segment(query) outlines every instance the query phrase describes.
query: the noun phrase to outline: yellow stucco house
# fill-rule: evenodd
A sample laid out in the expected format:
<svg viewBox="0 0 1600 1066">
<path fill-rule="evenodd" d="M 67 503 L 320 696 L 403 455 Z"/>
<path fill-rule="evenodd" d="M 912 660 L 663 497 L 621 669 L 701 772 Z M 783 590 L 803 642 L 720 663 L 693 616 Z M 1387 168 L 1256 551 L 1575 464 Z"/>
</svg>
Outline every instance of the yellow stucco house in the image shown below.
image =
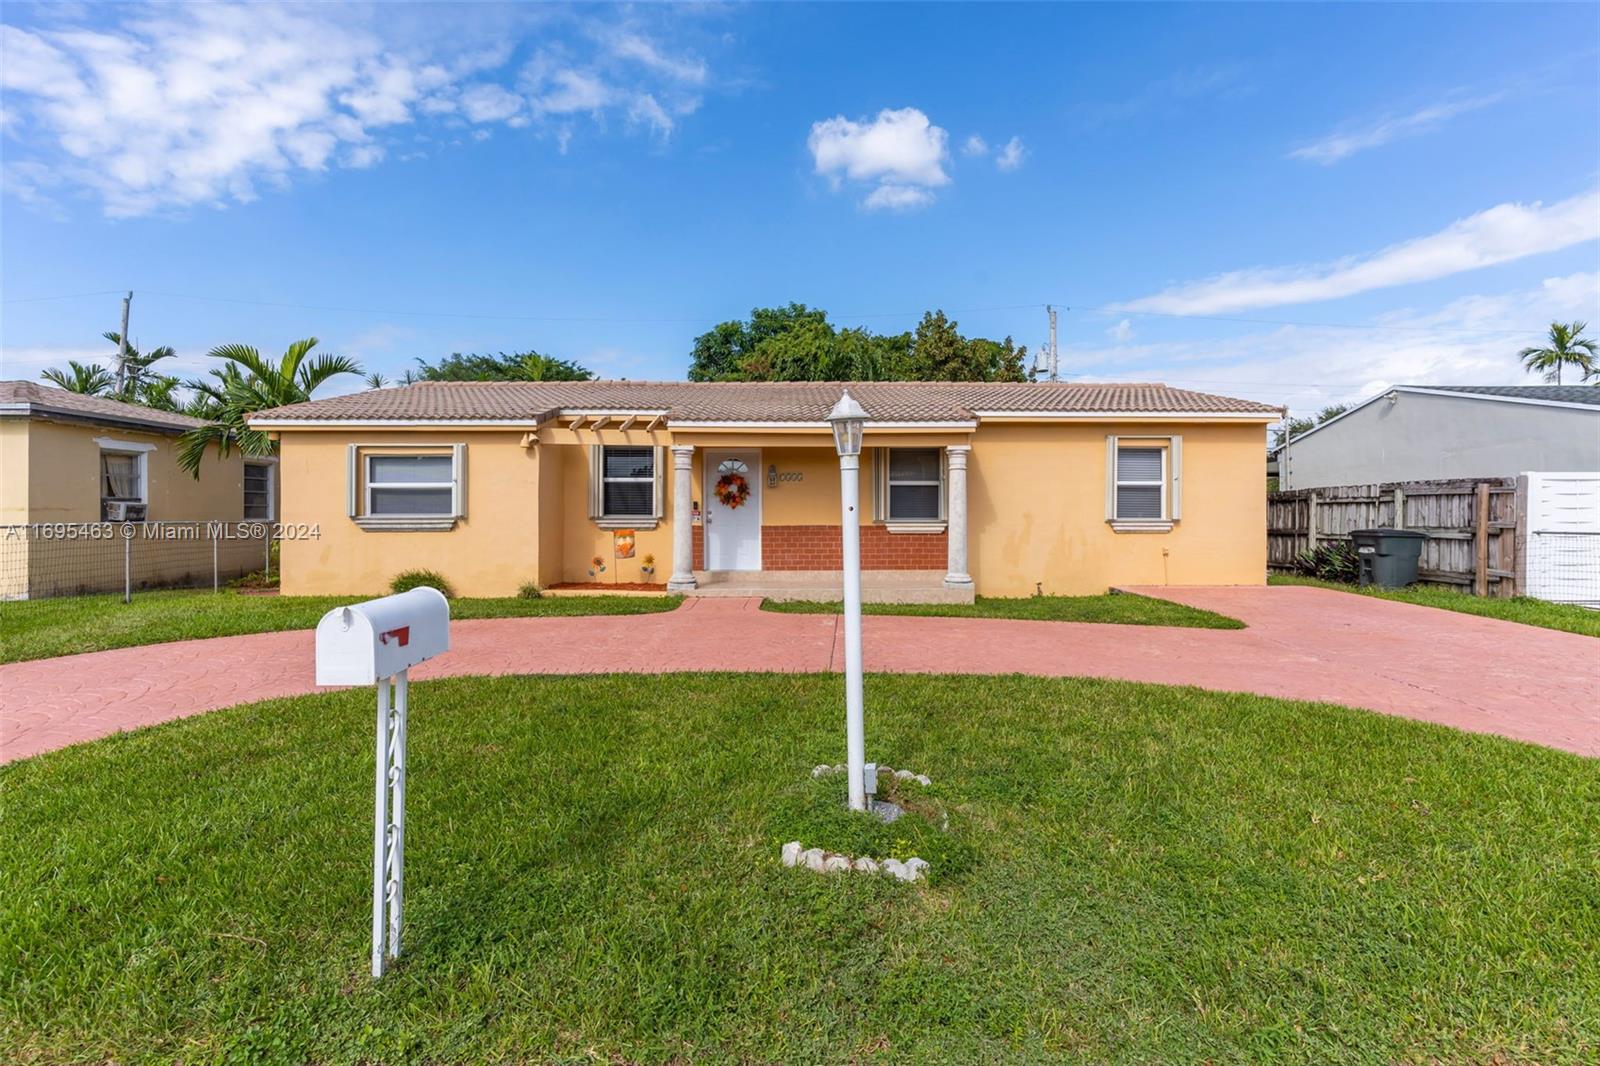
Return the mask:
<svg viewBox="0 0 1600 1066">
<path fill-rule="evenodd" d="M 208 457 L 197 480 L 177 464 L 177 441 L 183 432 L 203 424 L 199 419 L 25 381 L 0 381 L 0 599 L 123 588 L 125 556 L 120 533 L 99 540 L 84 536 L 82 527 L 119 523 L 141 523 L 134 585 L 159 585 L 213 562 L 209 545 L 198 563 L 178 547 L 157 547 L 161 527 L 176 523 L 272 521 L 276 505 L 276 459 L 243 457 L 238 451 Z M 252 551 L 236 545 L 227 546 L 228 558 L 217 562 L 232 573 L 262 566 L 259 542 Z"/>
<path fill-rule="evenodd" d="M 589 382 L 437 382 L 371 391 L 260 412 L 250 424 L 278 438 L 282 523 L 282 587 L 285 594 L 380 593 L 400 570 L 426 568 L 439 572 L 464 596 L 510 596 L 522 585 L 666 583 L 673 591 L 825 594 L 841 568 L 839 466 L 826 416 L 846 386 L 835 383 Z M 869 417 L 862 460 L 862 561 L 867 599 L 964 600 L 974 595 L 1086 594 L 1123 584 L 1262 584 L 1266 573 L 1265 495 L 1261 484 L 1267 427 L 1282 411 L 1264 404 L 1148 384 L 850 383 Z"/>
</svg>

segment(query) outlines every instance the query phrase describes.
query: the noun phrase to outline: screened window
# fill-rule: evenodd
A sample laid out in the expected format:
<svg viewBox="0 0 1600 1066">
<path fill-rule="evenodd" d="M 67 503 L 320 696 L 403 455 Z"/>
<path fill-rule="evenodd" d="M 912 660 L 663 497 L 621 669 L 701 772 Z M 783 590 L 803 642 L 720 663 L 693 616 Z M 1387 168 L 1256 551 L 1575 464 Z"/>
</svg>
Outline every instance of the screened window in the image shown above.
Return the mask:
<svg viewBox="0 0 1600 1066">
<path fill-rule="evenodd" d="M 373 454 L 367 456 L 367 516 L 448 516 L 454 513 L 453 461 L 451 454 L 397 455 Z"/>
<path fill-rule="evenodd" d="M 602 467 L 603 495 L 603 516 L 610 518 L 651 518 L 655 512 L 655 447 L 605 446 L 603 450 Z"/>
<path fill-rule="evenodd" d="M 1116 450 L 1115 491 L 1115 518 L 1120 520 L 1139 519 L 1162 520 L 1166 518 L 1166 448 L 1146 445 L 1119 445 Z"/>
<path fill-rule="evenodd" d="M 142 502 L 144 498 L 142 455 L 110 452 L 101 452 L 102 496 L 104 501 Z"/>
<path fill-rule="evenodd" d="M 243 517 L 248 520 L 270 520 L 272 516 L 272 486 L 273 464 L 245 462 L 243 470 Z"/>
<path fill-rule="evenodd" d="M 887 520 L 892 521 L 938 521 L 943 515 L 943 467 L 941 450 L 937 448 L 888 448 L 887 479 Z"/>
</svg>

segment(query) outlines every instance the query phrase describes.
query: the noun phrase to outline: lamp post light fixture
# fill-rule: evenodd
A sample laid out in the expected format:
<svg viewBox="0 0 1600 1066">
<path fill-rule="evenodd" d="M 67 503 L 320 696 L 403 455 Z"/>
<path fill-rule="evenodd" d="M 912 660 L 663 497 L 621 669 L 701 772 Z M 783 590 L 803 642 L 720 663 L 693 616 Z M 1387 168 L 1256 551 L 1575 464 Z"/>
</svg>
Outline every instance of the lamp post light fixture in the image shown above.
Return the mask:
<svg viewBox="0 0 1600 1066">
<path fill-rule="evenodd" d="M 864 719 L 859 524 L 860 483 L 859 467 L 867 413 L 846 389 L 827 417 L 831 425 L 840 462 L 844 607 L 847 749 L 849 808 L 859 811 L 866 811 Z"/>
</svg>

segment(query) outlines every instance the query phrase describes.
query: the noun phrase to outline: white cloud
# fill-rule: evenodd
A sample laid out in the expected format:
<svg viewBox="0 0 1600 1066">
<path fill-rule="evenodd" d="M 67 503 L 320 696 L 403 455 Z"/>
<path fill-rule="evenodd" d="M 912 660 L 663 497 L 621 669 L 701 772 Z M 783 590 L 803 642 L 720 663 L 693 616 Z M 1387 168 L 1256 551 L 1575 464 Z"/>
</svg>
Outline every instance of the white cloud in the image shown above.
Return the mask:
<svg viewBox="0 0 1600 1066">
<path fill-rule="evenodd" d="M 472 123 L 498 122 L 514 118 L 521 113 L 525 102 L 521 97 L 497 84 L 484 83 L 471 86 L 461 92 L 459 100 L 460 112 Z"/>
<path fill-rule="evenodd" d="M 646 93 L 636 95 L 629 104 L 628 117 L 632 122 L 649 126 L 662 135 L 670 134 L 674 127 L 673 120 L 653 95 Z"/>
<path fill-rule="evenodd" d="M 383 160 L 387 151 L 380 145 L 368 143 L 355 145 L 346 150 L 341 159 L 342 165 L 352 168 L 364 168 L 372 166 Z"/>
<path fill-rule="evenodd" d="M 547 73 L 540 72 L 532 76 L 531 81 L 535 91 L 534 106 L 539 112 L 561 115 L 583 112 L 600 112 L 612 104 L 617 94 L 604 80 L 592 73 L 575 69 L 558 69 Z"/>
<path fill-rule="evenodd" d="M 1240 270 L 1182 285 L 1124 304 L 1126 309 L 1190 315 L 1220 314 L 1340 298 L 1363 292 L 1433 279 L 1563 248 L 1600 238 L 1600 189 L 1549 205 L 1504 203 L 1455 222 L 1439 232 L 1388 246 L 1366 257 L 1348 257 L 1329 264 L 1275 269 Z"/>
<path fill-rule="evenodd" d="M 1502 98 L 1501 93 L 1486 96 L 1448 101 L 1428 106 L 1404 115 L 1386 117 L 1359 125 L 1351 124 L 1318 140 L 1295 149 L 1289 153 L 1290 157 L 1330 165 L 1361 151 L 1377 147 L 1395 140 L 1421 134 L 1436 128 L 1456 116 L 1491 105 Z"/>
<path fill-rule="evenodd" d="M 627 33 L 614 39 L 612 47 L 617 56 L 633 60 L 657 72 L 681 81 L 696 85 L 705 84 L 708 73 L 705 63 L 697 59 L 677 59 L 664 54 L 656 44 L 635 33 Z"/>
<path fill-rule="evenodd" d="M 883 209 L 902 211 L 918 209 L 932 204 L 935 198 L 933 192 L 918 186 L 899 185 L 886 183 L 875 187 L 863 201 L 863 206 L 870 210 Z"/>
<path fill-rule="evenodd" d="M 1126 343 L 1132 339 L 1134 332 L 1130 319 L 1125 318 L 1106 330 L 1106 335 L 1118 343 Z"/>
<path fill-rule="evenodd" d="M 967 156 L 980 156 L 986 154 L 989 150 L 989 146 L 983 137 L 973 133 L 963 142 L 962 153 Z"/>
<path fill-rule="evenodd" d="M 1328 404 L 1357 401 L 1397 384 L 1515 384 L 1536 382 L 1522 371 L 1516 352 L 1541 340 L 1549 320 L 1600 319 L 1600 271 L 1548 278 L 1530 289 L 1460 297 L 1432 309 L 1397 312 L 1379 319 L 1380 330 L 1287 325 L 1223 338 L 1100 347 L 1063 346 L 1062 364 L 1083 380 L 1156 380 L 1182 387 L 1288 405 L 1293 413 L 1313 412 Z"/>
<path fill-rule="evenodd" d="M 427 137 L 416 124 L 462 118 L 477 125 L 527 126 L 545 117 L 588 113 L 601 123 L 607 111 L 663 136 L 701 103 L 696 91 L 710 79 L 704 62 L 679 57 L 635 27 L 622 34 L 585 16 L 553 15 L 543 9 L 439 8 L 338 5 L 188 4 L 121 8 L 53 9 L 51 21 L 31 28 L 0 24 L 0 84 L 5 96 L 5 190 L 25 202 L 44 205 L 63 192 L 88 192 L 112 216 L 139 215 L 170 208 L 252 201 L 261 187 L 285 187 L 299 175 L 335 167 L 369 167 Z M 502 83 L 515 75 L 503 68 L 532 27 L 540 28 L 542 48 L 562 59 L 542 65 L 523 95 Z M 75 23 L 109 12 L 116 21 L 90 31 Z M 555 22 L 585 30 L 564 43 L 554 37 Z"/>
<path fill-rule="evenodd" d="M 950 183 L 943 166 L 948 157 L 948 133 L 934 124 L 918 108 L 883 109 L 874 119 L 854 121 L 841 115 L 813 124 L 808 140 L 816 172 L 829 178 L 837 185 L 844 179 L 878 186 L 863 201 L 864 207 L 902 209 L 925 206 L 934 200 L 933 189 Z"/>
<path fill-rule="evenodd" d="M 1003 147 L 998 154 L 995 161 L 998 168 L 1002 171 L 1013 171 L 1020 167 L 1026 155 L 1026 150 L 1020 138 L 1013 136 Z"/>
</svg>

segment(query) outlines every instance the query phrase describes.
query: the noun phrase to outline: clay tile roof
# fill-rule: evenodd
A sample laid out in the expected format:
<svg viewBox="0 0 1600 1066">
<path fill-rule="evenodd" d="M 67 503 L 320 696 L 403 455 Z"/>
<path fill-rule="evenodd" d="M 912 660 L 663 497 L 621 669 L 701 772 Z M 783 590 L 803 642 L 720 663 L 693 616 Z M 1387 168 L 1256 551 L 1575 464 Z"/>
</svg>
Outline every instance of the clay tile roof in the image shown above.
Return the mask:
<svg viewBox="0 0 1600 1066">
<path fill-rule="evenodd" d="M 585 381 L 581 382 L 432 382 L 368 391 L 258 412 L 251 422 L 307 421 L 368 422 L 427 420 L 521 422 L 535 424 L 565 412 L 662 412 L 669 424 L 703 422 L 821 423 L 846 386 L 876 422 L 964 422 L 984 413 L 1057 413 L 1078 412 L 1279 415 L 1281 409 L 1267 404 L 1150 384 L 877 382 L 733 383 Z"/>
<path fill-rule="evenodd" d="M 161 411 L 112 399 L 75 393 L 59 388 L 28 381 L 0 381 L 0 415 L 22 415 L 32 417 L 56 417 L 101 424 L 134 426 L 166 432 L 180 433 L 205 424 L 203 420 L 175 413 Z"/>
</svg>

